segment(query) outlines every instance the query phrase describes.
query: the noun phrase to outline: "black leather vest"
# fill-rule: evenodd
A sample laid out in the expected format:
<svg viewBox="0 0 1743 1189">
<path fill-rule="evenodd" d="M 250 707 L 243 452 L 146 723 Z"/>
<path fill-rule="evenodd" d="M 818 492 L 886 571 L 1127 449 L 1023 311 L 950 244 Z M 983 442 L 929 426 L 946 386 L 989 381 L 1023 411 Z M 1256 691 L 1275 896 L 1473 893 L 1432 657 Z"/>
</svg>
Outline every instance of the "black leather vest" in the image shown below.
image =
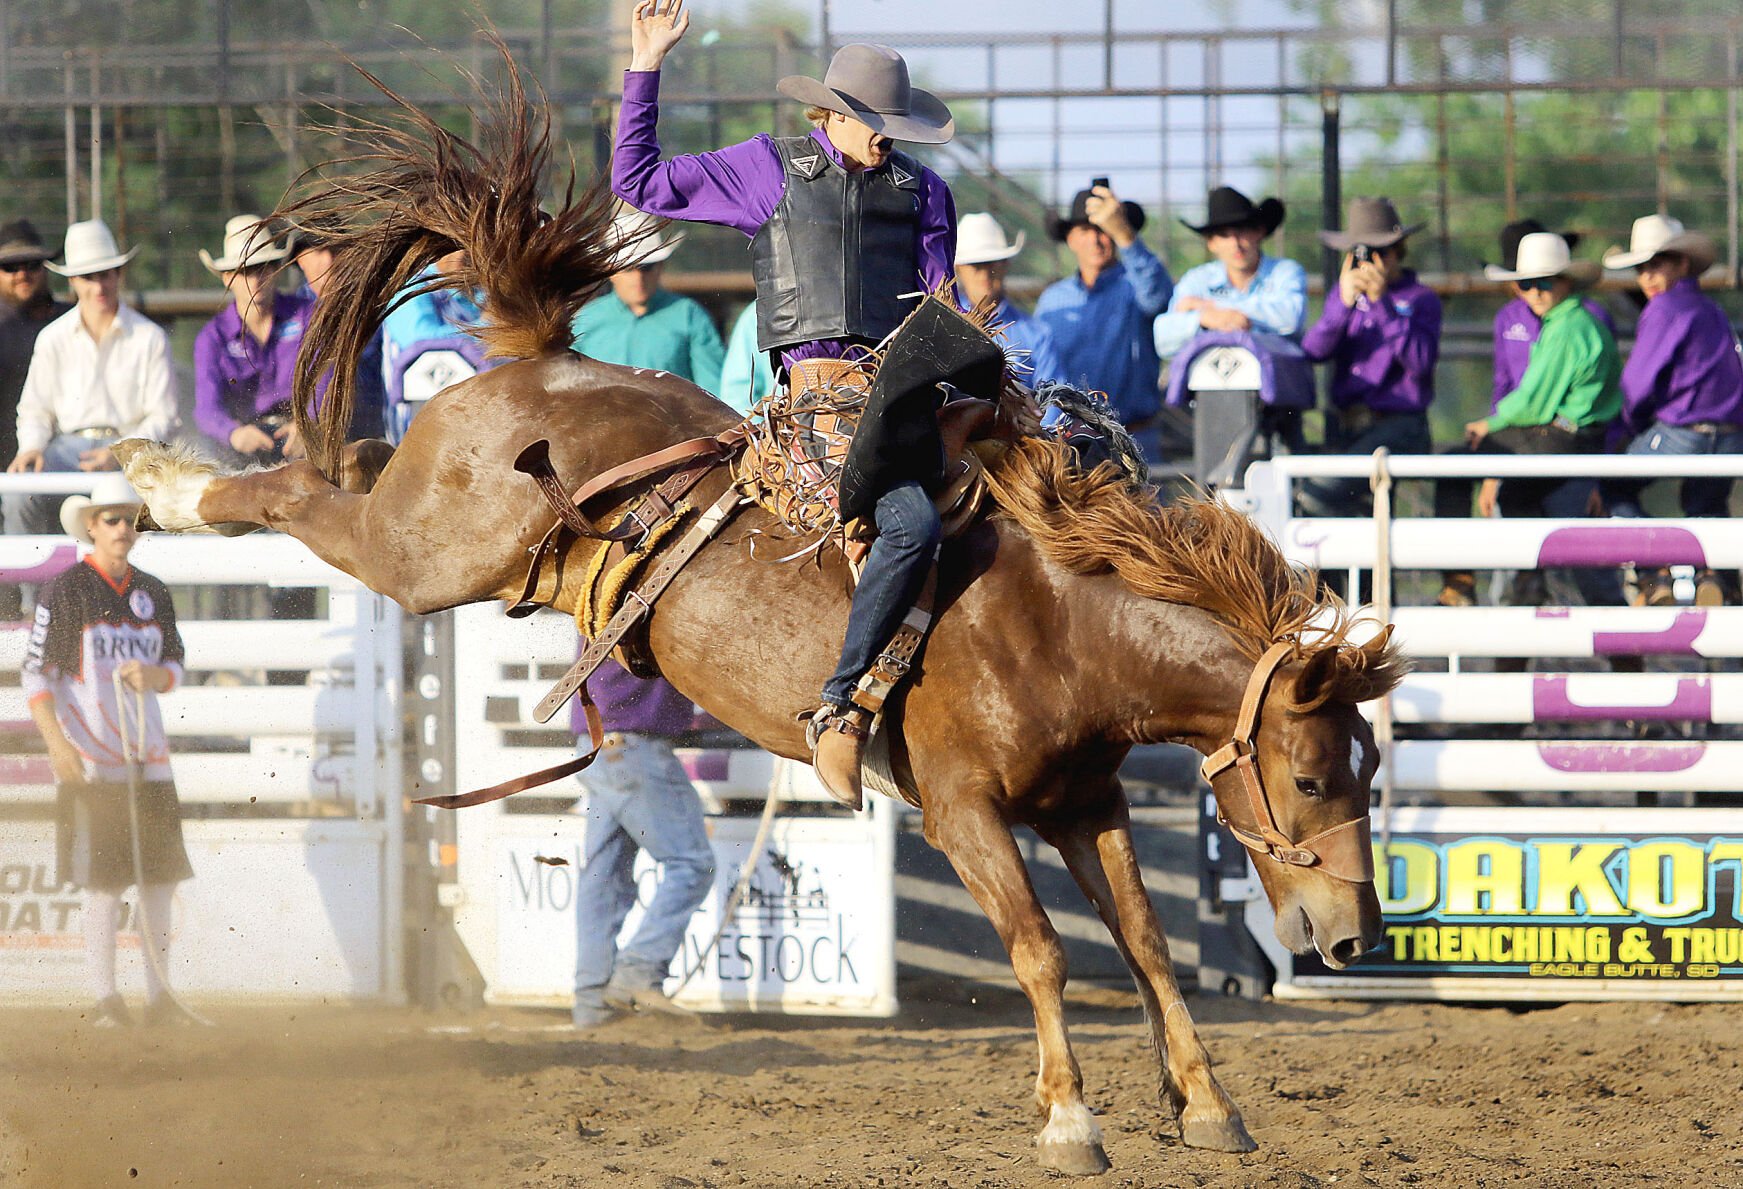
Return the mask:
<svg viewBox="0 0 1743 1189">
<path fill-rule="evenodd" d="M 920 164 L 899 150 L 878 169 L 850 172 L 838 167 L 814 137 L 771 138 L 782 161 L 786 189 L 780 203 L 751 244 L 758 309 L 758 346 L 762 352 L 820 339 L 856 337 L 876 342 L 895 329 L 917 304 L 917 297 L 901 298 L 924 288 L 918 269 Z"/>
</svg>

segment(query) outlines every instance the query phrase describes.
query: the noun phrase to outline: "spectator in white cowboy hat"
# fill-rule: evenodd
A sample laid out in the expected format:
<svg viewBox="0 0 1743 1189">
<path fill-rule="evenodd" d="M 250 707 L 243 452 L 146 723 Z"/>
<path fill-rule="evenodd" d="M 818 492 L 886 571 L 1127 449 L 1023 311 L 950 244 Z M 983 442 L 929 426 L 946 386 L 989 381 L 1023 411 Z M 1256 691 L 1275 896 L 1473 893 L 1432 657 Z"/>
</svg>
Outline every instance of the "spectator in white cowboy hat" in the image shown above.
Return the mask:
<svg viewBox="0 0 1743 1189">
<path fill-rule="evenodd" d="M 576 348 L 598 361 L 667 372 L 680 376 L 713 393 L 719 393 L 724 346 L 711 317 L 698 302 L 661 287 L 663 268 L 684 237 L 663 232 L 661 221 L 631 210 L 614 219 L 614 230 L 621 247 L 622 266 L 610 276 L 611 291 L 592 300 L 577 313 L 572 326 Z"/>
<path fill-rule="evenodd" d="M 1188 271 L 1175 286 L 1169 309 L 1154 321 L 1155 346 L 1162 359 L 1172 358 L 1200 331 L 1269 333 L 1298 341 L 1306 321 L 1307 279 L 1304 267 L 1294 260 L 1265 255 L 1261 245 L 1283 223 L 1287 210 L 1280 200 L 1271 196 L 1256 205 L 1240 191 L 1223 185 L 1209 192 L 1206 219 L 1196 224 L 1181 218 L 1181 224 L 1203 237 L 1213 259 Z"/>
<path fill-rule="evenodd" d="M 1493 382 L 1491 409 L 1518 386 L 1528 365 L 1532 346 L 1536 342 L 1541 329 L 1541 321 L 1515 284 L 1513 298 L 1499 310 L 1493 322 L 1494 338 Z M 1537 220 L 1529 218 L 1507 224 L 1500 233 L 1501 268 L 1508 271 L 1516 269 L 1518 246 L 1524 236 L 1550 230 Z M 1587 296 L 1580 303 L 1615 337 L 1616 328 L 1612 317 L 1602 304 Z M 1571 250 L 1577 247 L 1581 237 L 1577 232 L 1559 232 Z"/>
<path fill-rule="evenodd" d="M 1321 243 L 1345 254 L 1337 285 L 1327 296 L 1321 319 L 1304 335 L 1301 346 L 1310 359 L 1333 364 L 1324 448 L 1331 453 L 1365 454 L 1383 446 L 1396 453 L 1426 453 L 1433 449 L 1426 412 L 1435 395 L 1434 372 L 1438 359 L 1442 314 L 1440 299 L 1405 266 L 1408 238 L 1425 224 L 1404 225 L 1390 199 L 1361 197 L 1350 201 L 1344 229 L 1319 231 Z M 1313 515 L 1360 515 L 1369 500 L 1366 480 L 1318 480 L 1301 484 L 1301 503 Z"/>
<path fill-rule="evenodd" d="M 47 263 L 50 270 L 69 278 L 77 306 L 41 330 L 17 410 L 18 452 L 7 467 L 10 472 L 118 470 L 109 446 L 125 436 L 170 440 L 178 421 L 168 334 L 122 300 L 120 289 L 124 267 L 139 250 L 120 251 L 110 230 L 100 219 L 72 224 L 66 232 L 63 264 Z M 52 533 L 58 497 L 34 497 L 24 512 L 27 531 Z"/>
<path fill-rule="evenodd" d="M 1604 450 L 1605 434 L 1620 410 L 1620 360 L 1612 334 L 1587 311 L 1576 295 L 1596 281 L 1601 272 L 1594 262 L 1573 260 L 1565 238 L 1545 231 L 1521 238 L 1515 269 L 1489 265 L 1484 274 L 1491 280 L 1512 281 L 1541 322 L 1541 331 L 1521 383 L 1487 417 L 1466 425 L 1465 451 L 1508 454 L 1598 454 Z M 1499 491 L 1499 508 L 1508 517 L 1578 518 L 1587 515 L 1595 484 L 1588 478 L 1506 479 Z M 1613 571 L 1581 568 L 1574 575 L 1588 605 L 1615 605 L 1621 593 Z M 1471 480 L 1441 480 L 1436 483 L 1436 515 L 1446 517 L 1468 516 L 1471 508 Z M 1445 605 L 1469 605 L 1474 599 L 1474 581 L 1470 574 L 1448 574 L 1439 601 Z M 1515 595 L 1514 603 L 1538 602 L 1540 594 Z M 1515 590 L 1536 589 L 1541 584 L 1526 580 Z"/>
<path fill-rule="evenodd" d="M 170 593 L 160 580 L 130 565 L 140 498 L 120 474 L 103 474 L 88 497 L 76 494 L 62 502 L 58 519 L 65 532 L 90 549 L 80 560 L 43 588 L 20 680 L 35 725 L 45 744 L 57 787 L 57 881 L 81 886 L 85 956 L 94 1002 L 85 1019 L 94 1027 L 116 1027 L 132 1023 L 117 986 L 115 956 L 122 891 L 139 884 L 141 939 L 147 952 L 145 1024 L 187 1024 L 195 1022 L 165 991 L 175 884 L 191 876 L 163 724 L 155 697 L 180 685 L 184 650 Z M 138 743 L 140 713 L 144 714 L 141 782 L 135 786 L 124 758 Z M 116 681 L 137 695 L 118 699 Z"/>
<path fill-rule="evenodd" d="M 226 223 L 222 253 L 216 258 L 202 248 L 198 254 L 207 270 L 221 277 L 232 301 L 199 331 L 194 344 L 195 388 L 194 420 L 199 428 L 216 442 L 256 462 L 276 462 L 303 456 L 291 412 L 292 380 L 313 301 L 274 290 L 274 281 L 291 251 L 256 214 L 234 216 Z"/>
<path fill-rule="evenodd" d="M 1152 424 L 1160 408 L 1160 362 L 1155 351 L 1152 323 L 1168 304 L 1174 285 L 1165 264 L 1139 238 L 1146 217 L 1138 203 L 1120 200 L 1103 178 L 1075 194 L 1067 215 L 1049 219 L 1049 236 L 1067 247 L 1077 262 L 1077 272 L 1046 287 L 1037 301 L 1035 315 L 1050 331 L 1063 368 L 1063 380 L 1079 387 L 1106 392 L 1117 415 L 1126 426 L 1142 428 Z M 1154 432 L 1140 432 L 1139 444 L 1153 460 L 1161 447 Z"/>
<path fill-rule="evenodd" d="M 1727 314 L 1700 291 L 1699 278 L 1718 256 L 1715 243 L 1705 234 L 1686 230 L 1678 220 L 1655 214 L 1634 221 L 1629 250 L 1612 250 L 1602 258 L 1606 269 L 1635 269 L 1647 302 L 1639 317 L 1633 348 L 1621 376 L 1623 426 L 1634 436 L 1627 453 L 1677 455 L 1743 453 L 1743 360 Z M 1728 516 L 1732 479 L 1688 478 L 1681 481 L 1680 502 L 1685 517 Z M 1703 606 L 1738 600 L 1734 577 L 1704 570 L 1697 577 L 1696 601 Z M 1606 483 L 1606 497 L 1614 516 L 1641 516 L 1640 483 Z M 1640 601 L 1657 606 L 1675 601 L 1667 570 L 1643 577 Z"/>
<path fill-rule="evenodd" d="M 1015 241 L 1007 241 L 1005 231 L 991 213 L 977 212 L 963 215 L 959 221 L 955 263 L 957 305 L 968 312 L 985 300 L 991 304 L 991 324 L 1014 354 L 1017 374 L 1032 386 L 1047 381 L 1065 379 L 1049 328 L 1024 312 L 1009 299 L 1004 288 L 1010 261 L 1023 250 L 1025 235 L 1019 229 Z"/>
</svg>

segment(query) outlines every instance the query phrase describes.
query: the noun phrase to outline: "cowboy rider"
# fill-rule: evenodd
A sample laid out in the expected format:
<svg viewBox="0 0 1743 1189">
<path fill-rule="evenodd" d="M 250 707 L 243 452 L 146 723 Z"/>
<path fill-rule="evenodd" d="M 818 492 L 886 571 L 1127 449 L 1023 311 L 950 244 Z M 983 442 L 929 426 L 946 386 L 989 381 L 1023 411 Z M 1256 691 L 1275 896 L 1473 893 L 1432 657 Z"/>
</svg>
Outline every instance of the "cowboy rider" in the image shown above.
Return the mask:
<svg viewBox="0 0 1743 1189">
<path fill-rule="evenodd" d="M 626 74 L 612 174 L 613 191 L 628 204 L 651 215 L 734 227 L 750 238 L 758 309 L 758 342 L 782 382 L 820 383 L 897 328 L 925 292 L 940 290 L 953 276 L 957 226 L 953 198 L 943 178 L 893 146 L 896 140 L 938 145 L 952 138 L 955 123 L 942 101 L 909 83 L 907 64 L 892 48 L 867 44 L 844 45 L 834 56 L 822 81 L 793 75 L 778 82 L 780 92 L 803 103 L 814 128 L 808 136 L 781 138 L 765 134 L 718 150 L 662 160 L 656 128 L 660 65 L 690 26 L 683 0 L 639 0 L 632 14 L 632 58 Z M 875 499 L 877 535 L 856 586 L 838 669 L 827 681 L 809 736 L 817 775 L 836 801 L 856 810 L 863 805 L 860 768 L 871 716 L 850 701 L 856 684 L 891 638 L 920 593 L 942 537 L 939 518 L 925 484 L 907 477 L 882 486 Z"/>
</svg>

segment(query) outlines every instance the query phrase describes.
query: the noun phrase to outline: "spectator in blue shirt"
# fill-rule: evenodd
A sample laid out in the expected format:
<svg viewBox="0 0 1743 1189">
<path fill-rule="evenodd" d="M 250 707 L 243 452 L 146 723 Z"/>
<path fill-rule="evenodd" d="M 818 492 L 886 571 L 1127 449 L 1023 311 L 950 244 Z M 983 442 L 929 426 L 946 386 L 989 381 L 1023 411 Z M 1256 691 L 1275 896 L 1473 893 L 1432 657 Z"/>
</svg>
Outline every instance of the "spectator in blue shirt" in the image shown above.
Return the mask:
<svg viewBox="0 0 1743 1189">
<path fill-rule="evenodd" d="M 1256 205 L 1240 191 L 1224 186 L 1210 192 L 1206 220 L 1196 225 L 1184 219 L 1180 222 L 1203 237 L 1213 260 L 1189 270 L 1175 287 L 1169 309 L 1154 322 L 1154 341 L 1161 358 L 1171 358 L 1201 331 L 1269 333 L 1298 342 L 1306 319 L 1307 273 L 1298 262 L 1264 255 L 1261 244 L 1285 221 L 1286 209 L 1280 200 L 1271 196 Z"/>
<path fill-rule="evenodd" d="M 1052 220 L 1050 237 L 1067 245 L 1078 264 L 1076 273 L 1045 288 L 1034 312 L 1050 331 L 1068 383 L 1107 393 L 1114 411 L 1128 427 L 1147 427 L 1160 409 L 1159 360 L 1154 347 L 1152 322 L 1167 306 L 1173 287 L 1167 268 L 1138 237 L 1145 220 L 1141 206 L 1131 201 L 1120 201 L 1106 184 L 1076 193 L 1068 215 Z M 1137 435 L 1141 446 L 1153 460 L 1160 455 L 1154 429 Z"/>
<path fill-rule="evenodd" d="M 734 323 L 727 342 L 721 368 L 719 398 L 738 413 L 746 414 L 775 388 L 775 380 L 768 353 L 758 351 L 756 338 L 757 305 L 754 299 L 744 309 Z"/>
<path fill-rule="evenodd" d="M 992 214 L 983 212 L 964 215 L 959 221 L 955 265 L 957 304 L 966 312 L 985 300 L 993 305 L 991 325 L 1012 357 L 1016 374 L 1030 385 L 1065 379 L 1049 328 L 1011 303 L 1004 288 L 1010 260 L 1022 251 L 1025 236 L 1020 230 L 1014 242 L 1008 242 L 1003 229 Z"/>
</svg>

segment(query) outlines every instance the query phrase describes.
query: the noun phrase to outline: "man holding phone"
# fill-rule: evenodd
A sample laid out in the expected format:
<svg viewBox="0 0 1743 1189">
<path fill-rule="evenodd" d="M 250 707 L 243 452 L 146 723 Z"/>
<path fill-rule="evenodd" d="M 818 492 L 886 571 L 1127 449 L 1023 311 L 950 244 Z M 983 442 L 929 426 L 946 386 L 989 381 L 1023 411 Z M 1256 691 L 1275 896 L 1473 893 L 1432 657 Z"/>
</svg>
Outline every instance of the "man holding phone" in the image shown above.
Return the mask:
<svg viewBox="0 0 1743 1189">
<path fill-rule="evenodd" d="M 1074 196 L 1068 215 L 1050 220 L 1049 237 L 1065 244 L 1077 261 L 1077 272 L 1048 286 L 1037 301 L 1035 315 L 1049 330 L 1061 364 L 1062 379 L 1083 388 L 1105 391 L 1122 423 L 1135 430 L 1139 445 L 1153 462 L 1160 454 L 1155 431 L 1143 432 L 1160 410 L 1160 362 L 1153 343 L 1152 323 L 1167 306 L 1174 286 L 1167 268 L 1138 237 L 1146 218 L 1138 203 L 1118 200 L 1105 177 L 1098 177 Z"/>
<path fill-rule="evenodd" d="M 1434 398 L 1434 371 L 1438 358 L 1442 311 L 1438 296 L 1405 267 L 1408 238 L 1425 225 L 1403 225 L 1390 199 L 1354 198 L 1348 207 L 1347 230 L 1323 230 L 1318 235 L 1324 245 L 1345 253 L 1336 289 L 1328 295 L 1321 318 L 1306 334 L 1301 346 L 1311 360 L 1332 363 L 1331 408 L 1326 414 L 1325 449 L 1331 453 L 1367 454 L 1382 446 L 1396 453 L 1430 453 L 1432 446 L 1426 409 Z M 1314 516 L 1365 515 L 1366 480 L 1318 480 L 1302 484 L 1300 499 L 1305 512 Z"/>
</svg>

